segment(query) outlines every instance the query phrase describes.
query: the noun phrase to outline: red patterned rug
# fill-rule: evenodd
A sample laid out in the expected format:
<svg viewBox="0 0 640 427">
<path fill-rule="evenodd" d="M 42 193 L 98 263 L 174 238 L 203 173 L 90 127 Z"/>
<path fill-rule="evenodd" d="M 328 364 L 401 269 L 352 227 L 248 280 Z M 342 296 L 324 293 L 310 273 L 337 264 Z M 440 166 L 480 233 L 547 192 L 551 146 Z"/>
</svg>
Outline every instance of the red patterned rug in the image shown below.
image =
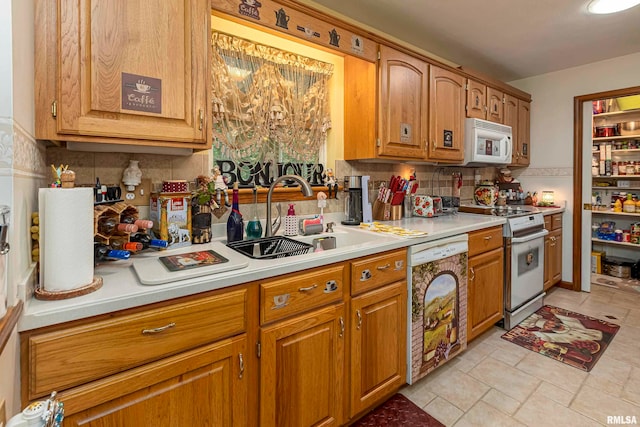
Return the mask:
<svg viewBox="0 0 640 427">
<path fill-rule="evenodd" d="M 619 329 L 619 325 L 553 306 L 545 305 L 518 325 L 503 335 L 503 339 L 585 371 L 590 371 L 603 353 Z"/>
<path fill-rule="evenodd" d="M 356 422 L 351 426 L 399 426 L 444 427 L 444 425 L 421 409 L 402 394 L 397 393 Z"/>
</svg>

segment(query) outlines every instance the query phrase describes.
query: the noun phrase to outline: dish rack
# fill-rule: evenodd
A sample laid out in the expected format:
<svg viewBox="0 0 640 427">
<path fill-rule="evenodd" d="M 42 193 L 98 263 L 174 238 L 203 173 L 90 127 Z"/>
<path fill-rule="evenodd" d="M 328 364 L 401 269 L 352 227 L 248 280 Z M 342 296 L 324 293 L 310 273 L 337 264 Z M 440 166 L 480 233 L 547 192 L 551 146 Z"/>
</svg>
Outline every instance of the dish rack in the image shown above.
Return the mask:
<svg viewBox="0 0 640 427">
<path fill-rule="evenodd" d="M 227 243 L 227 247 L 235 250 L 251 258 L 258 259 L 273 259 L 305 254 L 312 248 L 312 245 L 281 236 L 273 236 L 256 239 L 239 241 Z"/>
</svg>

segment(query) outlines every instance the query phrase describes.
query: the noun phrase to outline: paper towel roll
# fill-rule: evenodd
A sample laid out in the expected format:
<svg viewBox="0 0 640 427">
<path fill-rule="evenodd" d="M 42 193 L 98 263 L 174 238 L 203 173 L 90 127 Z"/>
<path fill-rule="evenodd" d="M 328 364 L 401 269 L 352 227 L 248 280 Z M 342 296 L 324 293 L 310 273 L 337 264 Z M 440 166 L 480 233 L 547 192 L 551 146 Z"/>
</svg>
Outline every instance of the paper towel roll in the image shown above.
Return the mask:
<svg viewBox="0 0 640 427">
<path fill-rule="evenodd" d="M 93 252 L 93 238 L 94 234 L 93 217 L 93 188 L 41 188 L 39 192 L 40 230 L 40 282 L 46 291 L 67 291 L 88 285 L 93 281 L 94 267 Z"/>
</svg>

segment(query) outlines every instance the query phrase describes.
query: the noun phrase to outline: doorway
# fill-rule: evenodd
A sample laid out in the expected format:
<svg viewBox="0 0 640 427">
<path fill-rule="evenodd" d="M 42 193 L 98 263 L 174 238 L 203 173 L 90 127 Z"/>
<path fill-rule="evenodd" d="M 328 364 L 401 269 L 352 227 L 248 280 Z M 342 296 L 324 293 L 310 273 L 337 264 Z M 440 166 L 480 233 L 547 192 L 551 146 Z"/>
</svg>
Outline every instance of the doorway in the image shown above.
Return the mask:
<svg viewBox="0 0 640 427">
<path fill-rule="evenodd" d="M 573 280 L 572 289 L 579 292 L 582 288 L 583 268 L 585 261 L 583 257 L 583 238 L 591 235 L 590 231 L 584 232 L 583 210 L 590 210 L 591 203 L 590 199 L 585 200 L 583 193 L 585 185 L 591 186 L 591 180 L 585 183 L 584 168 L 584 139 L 591 137 L 585 134 L 585 126 L 590 130 L 591 124 L 585 123 L 585 110 L 591 110 L 591 101 L 640 94 L 640 86 L 583 95 L 574 97 L 574 153 L 573 166 L 574 170 L 573 179 L 573 203 L 574 208 L 572 221 L 574 230 L 572 239 L 573 247 L 573 264 L 572 268 Z M 590 276 L 585 279 L 590 281 Z"/>
</svg>

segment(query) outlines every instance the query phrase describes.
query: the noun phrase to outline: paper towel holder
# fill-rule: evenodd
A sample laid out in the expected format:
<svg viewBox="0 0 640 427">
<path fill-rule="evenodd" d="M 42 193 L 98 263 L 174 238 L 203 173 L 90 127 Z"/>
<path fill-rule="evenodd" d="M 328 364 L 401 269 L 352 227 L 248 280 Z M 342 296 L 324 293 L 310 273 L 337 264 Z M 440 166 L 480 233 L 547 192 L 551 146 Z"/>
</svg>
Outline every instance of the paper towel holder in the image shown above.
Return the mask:
<svg viewBox="0 0 640 427">
<path fill-rule="evenodd" d="M 78 283 L 79 286 L 72 289 L 54 290 L 49 290 L 45 289 L 45 283 L 43 283 L 46 276 L 42 272 L 43 267 L 42 260 L 42 251 L 41 253 L 41 266 L 40 283 L 34 288 L 34 298 L 42 300 L 60 300 L 84 295 L 95 291 L 101 288 L 103 284 L 103 277 L 92 275 L 82 275 L 82 282 Z M 43 206 L 43 192 L 51 192 L 51 194 L 76 194 L 64 192 L 80 191 L 87 194 L 89 202 L 90 200 L 91 189 L 80 189 L 74 188 L 74 183 L 75 173 L 69 171 L 68 172 L 61 181 L 67 184 L 63 189 L 54 188 L 40 188 L 39 199 L 41 211 L 46 204 Z M 40 218 L 40 232 L 42 237 L 42 228 L 45 224 L 44 218 Z M 40 250 L 43 250 L 42 239 L 41 240 Z"/>
<path fill-rule="evenodd" d="M 41 300 L 61 300 L 85 295 L 93 292 L 101 288 L 103 284 L 103 278 L 99 276 L 94 276 L 93 281 L 86 285 L 76 288 L 68 290 L 53 291 L 44 289 L 41 284 L 37 286 L 34 291 L 34 298 Z"/>
</svg>

